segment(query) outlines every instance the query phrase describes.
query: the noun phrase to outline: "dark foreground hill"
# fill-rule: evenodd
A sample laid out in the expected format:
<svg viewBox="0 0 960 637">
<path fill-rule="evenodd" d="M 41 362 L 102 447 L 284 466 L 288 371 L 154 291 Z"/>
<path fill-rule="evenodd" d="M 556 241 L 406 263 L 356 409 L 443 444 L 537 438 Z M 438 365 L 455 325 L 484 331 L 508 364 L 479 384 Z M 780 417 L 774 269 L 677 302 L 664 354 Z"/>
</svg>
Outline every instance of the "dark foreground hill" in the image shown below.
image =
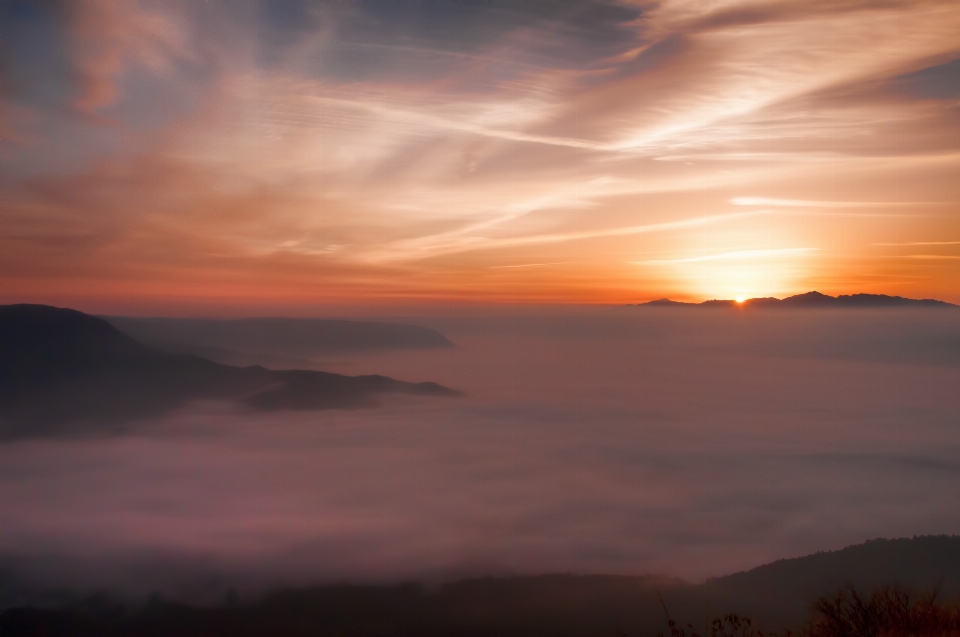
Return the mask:
<svg viewBox="0 0 960 637">
<path fill-rule="evenodd" d="M 802 628 L 814 599 L 832 594 L 848 583 L 867 593 L 876 586 L 899 584 L 917 591 L 941 587 L 941 601 L 960 594 L 960 536 L 873 541 L 832 552 L 780 561 L 696 586 L 662 578 L 648 577 L 553 575 L 462 580 L 430 589 L 418 584 L 383 585 L 332 585 L 280 590 L 246 600 L 225 592 L 222 604 L 205 607 L 153 598 L 146 604 L 134 607 L 108 603 L 103 596 L 54 608 L 28 607 L 8 608 L 0 617 L 5 636 L 36 635 L 84 635 L 140 637 L 149 635 L 222 636 L 404 636 L 603 637 L 668 634 L 665 610 L 683 626 L 688 622 L 701 634 L 711 634 L 703 626 L 713 618 L 732 613 L 751 616 L 764 631 Z"/>
<path fill-rule="evenodd" d="M 700 303 L 690 303 L 674 301 L 665 298 L 638 304 L 636 306 L 657 307 L 727 307 L 798 309 L 808 308 L 815 309 L 898 308 L 956 308 L 960 306 L 933 299 L 912 299 L 896 296 L 869 294 L 840 295 L 835 297 L 813 291 L 781 299 L 769 297 L 747 299 L 740 303 L 733 300 L 711 300 Z"/>
<path fill-rule="evenodd" d="M 39 305 L 0 305 L 0 439 L 85 431 L 161 414 L 193 399 L 212 399 L 236 401 L 254 410 L 346 408 L 373 405 L 377 395 L 388 393 L 451 395 L 456 393 L 435 383 L 408 383 L 377 375 L 352 377 L 317 371 L 292 370 L 276 371 L 257 366 L 240 368 L 216 363 L 197 356 L 172 354 L 159 351 L 128 337 L 104 320 L 72 310 Z"/>
<path fill-rule="evenodd" d="M 819 553 L 798 558 L 780 560 L 743 572 L 711 580 L 701 588 L 716 608 L 732 608 L 737 612 L 787 626 L 795 626 L 806 616 L 809 605 L 818 597 L 850 584 L 867 593 L 878 585 L 898 585 L 914 590 L 928 590 L 939 588 L 942 598 L 957 600 L 960 596 L 960 536 L 927 536 L 908 539 L 877 539 L 836 551 Z"/>
</svg>

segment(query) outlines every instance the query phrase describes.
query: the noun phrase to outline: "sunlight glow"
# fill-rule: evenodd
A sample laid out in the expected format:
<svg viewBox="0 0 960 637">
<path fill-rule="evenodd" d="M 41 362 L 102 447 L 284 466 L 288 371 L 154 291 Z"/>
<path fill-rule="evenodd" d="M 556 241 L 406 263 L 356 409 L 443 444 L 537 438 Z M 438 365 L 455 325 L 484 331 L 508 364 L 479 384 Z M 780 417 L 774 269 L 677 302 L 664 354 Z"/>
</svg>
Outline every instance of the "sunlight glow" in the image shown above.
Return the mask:
<svg viewBox="0 0 960 637">
<path fill-rule="evenodd" d="M 809 247 L 790 248 L 739 250 L 685 257 L 634 262 L 638 265 L 659 267 L 672 281 L 672 285 L 685 290 L 688 294 L 705 299 L 734 299 L 739 303 L 754 297 L 782 295 L 798 291 L 798 281 L 808 274 L 812 265 L 810 259 L 820 249 Z"/>
</svg>

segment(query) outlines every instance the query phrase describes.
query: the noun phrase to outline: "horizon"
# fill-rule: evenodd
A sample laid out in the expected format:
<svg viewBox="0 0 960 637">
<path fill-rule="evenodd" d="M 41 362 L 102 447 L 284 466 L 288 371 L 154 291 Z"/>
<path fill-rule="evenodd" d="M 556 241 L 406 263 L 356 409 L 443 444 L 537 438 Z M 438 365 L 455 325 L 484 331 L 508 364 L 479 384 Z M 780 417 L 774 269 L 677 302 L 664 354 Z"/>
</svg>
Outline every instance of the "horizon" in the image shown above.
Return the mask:
<svg viewBox="0 0 960 637">
<path fill-rule="evenodd" d="M 153 306 L 162 311 L 157 313 L 141 307 L 139 312 L 124 314 L 108 310 L 129 307 L 122 303 L 87 301 L 74 306 L 61 306 L 30 302 L 8 303 L 1 305 L 37 305 L 72 309 L 96 316 L 111 317 L 229 320 L 283 318 L 299 319 L 322 318 L 349 320 L 380 320 L 451 316 L 554 315 L 568 313 L 579 313 L 596 309 L 651 306 L 663 301 L 694 306 L 716 302 L 732 303 L 746 308 L 754 301 L 782 300 L 814 294 L 836 299 L 842 298 L 875 297 L 886 299 L 942 303 L 944 307 L 960 307 L 960 305 L 937 299 L 915 299 L 894 295 L 858 292 L 833 296 L 813 290 L 783 297 L 757 297 L 724 299 L 710 298 L 699 301 L 680 301 L 665 297 L 629 303 L 510 302 L 494 303 L 479 301 L 467 302 L 421 303 L 416 301 L 393 304 L 382 303 L 288 306 L 286 313 L 262 313 L 258 307 L 224 305 L 206 306 L 179 307 L 180 312 L 162 304 Z M 903 309 L 890 307 L 895 311 Z M 162 313 L 164 307 L 168 313 Z"/>
</svg>

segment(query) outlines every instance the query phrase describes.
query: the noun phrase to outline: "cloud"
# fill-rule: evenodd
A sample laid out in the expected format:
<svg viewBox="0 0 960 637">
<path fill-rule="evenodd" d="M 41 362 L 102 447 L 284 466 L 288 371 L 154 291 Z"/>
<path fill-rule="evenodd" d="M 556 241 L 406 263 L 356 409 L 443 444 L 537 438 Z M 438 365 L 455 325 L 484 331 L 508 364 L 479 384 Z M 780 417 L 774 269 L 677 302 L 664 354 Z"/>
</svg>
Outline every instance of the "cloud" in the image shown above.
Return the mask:
<svg viewBox="0 0 960 637">
<path fill-rule="evenodd" d="M 724 260 L 762 259 L 770 257 L 776 257 L 796 255 L 806 255 L 819 250 L 818 248 L 800 247 L 798 248 L 760 249 L 735 251 L 687 258 L 659 260 L 652 260 L 633 262 L 638 265 L 665 265 L 681 263 L 689 263 Z"/>
<path fill-rule="evenodd" d="M 576 262 L 571 262 L 566 262 L 538 263 L 519 264 L 515 264 L 494 266 L 490 266 L 491 269 L 516 268 L 534 267 L 538 267 L 554 265 L 562 265 L 573 264 Z"/>
<path fill-rule="evenodd" d="M 144 422 L 131 434 L 83 440 L 31 440 L 0 445 L 2 517 L 0 551 L 40 579 L 110 588 L 130 577 L 132 591 L 170 585 L 155 561 L 177 566 L 182 581 L 197 583 L 197 571 L 257 584 L 457 577 L 470 574 L 568 572 L 657 573 L 703 579 L 789 556 L 846 546 L 871 537 L 945 533 L 956 527 L 960 458 L 955 442 L 957 364 L 956 319 L 941 312 L 777 313 L 777 317 L 719 313 L 664 314 L 635 308 L 579 310 L 545 316 L 501 311 L 499 316 L 419 318 L 457 342 L 457 349 L 341 357 L 323 363 L 332 371 L 433 379 L 467 391 L 459 401 L 392 400 L 380 410 L 241 414 L 217 403 L 197 404 L 169 418 Z M 104 567 L 64 573 L 83 561 Z"/>
<path fill-rule="evenodd" d="M 170 5 L 160 8 L 135 1 L 111 0 L 85 0 L 72 5 L 69 26 L 73 49 L 72 61 L 79 81 L 79 92 L 72 105 L 82 112 L 89 114 L 114 103 L 120 96 L 118 84 L 122 75 L 133 66 L 156 73 L 170 71 L 172 60 L 189 54 L 188 33 L 184 25 L 170 9 Z"/>
<path fill-rule="evenodd" d="M 586 126 L 612 121 L 621 122 L 619 131 L 604 131 L 617 147 L 653 150 L 659 147 L 716 141 L 738 118 L 761 113 L 766 108 L 838 85 L 907 70 L 933 56 L 955 50 L 949 24 L 958 19 L 954 8 L 945 3 L 925 5 L 910 11 L 903 5 L 874 10 L 824 11 L 812 6 L 807 12 L 793 11 L 792 19 L 782 20 L 776 5 L 766 5 L 766 18 L 748 24 L 730 23 L 704 31 L 696 29 L 679 16 L 690 10 L 702 15 L 702 6 L 695 10 L 683 2 L 667 2 L 649 12 L 642 25 L 658 39 L 683 38 L 685 45 L 651 72 L 632 74 L 598 86 L 570 108 Z M 807 135 L 816 131 L 807 117 Z M 877 33 L 889 33 L 891 38 L 876 39 Z M 629 121 L 643 122 L 639 127 L 631 127 Z"/>
<path fill-rule="evenodd" d="M 883 246 L 907 246 L 930 245 L 960 245 L 960 241 L 930 241 L 926 242 L 918 242 L 896 243 L 874 243 L 870 245 Z"/>
<path fill-rule="evenodd" d="M 786 207 L 821 208 L 871 207 L 878 206 L 889 206 L 910 205 L 897 202 L 858 202 L 824 201 L 797 200 L 760 197 L 735 197 L 730 200 L 730 204 L 741 206 L 763 206 Z"/>
</svg>

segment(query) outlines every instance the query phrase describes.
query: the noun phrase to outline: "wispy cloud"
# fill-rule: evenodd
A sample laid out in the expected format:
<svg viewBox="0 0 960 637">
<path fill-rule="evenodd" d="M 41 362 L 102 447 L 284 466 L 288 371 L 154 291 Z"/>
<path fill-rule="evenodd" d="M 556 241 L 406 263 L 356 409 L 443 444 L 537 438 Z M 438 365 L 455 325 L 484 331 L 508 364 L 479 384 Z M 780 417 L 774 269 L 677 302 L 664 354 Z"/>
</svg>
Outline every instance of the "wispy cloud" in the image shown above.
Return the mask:
<svg viewBox="0 0 960 637">
<path fill-rule="evenodd" d="M 873 246 L 914 246 L 937 245 L 960 245 L 960 241 L 928 241 L 926 242 L 917 242 L 895 243 L 872 243 Z"/>
<path fill-rule="evenodd" d="M 490 266 L 489 269 L 509 269 L 516 268 L 539 267 L 554 265 L 564 265 L 576 263 L 572 261 L 563 261 L 561 262 L 533 263 Z"/>
<path fill-rule="evenodd" d="M 115 103 L 122 91 L 118 86 L 123 74 L 133 65 L 155 72 L 169 71 L 173 60 L 190 55 L 191 45 L 188 39 L 187 26 L 169 5 L 163 8 L 134 0 L 119 2 L 112 0 L 85 0 L 70 5 L 70 30 L 75 71 L 80 81 L 79 93 L 74 98 L 73 106 L 87 114 Z"/>
<path fill-rule="evenodd" d="M 451 131 L 474 134 L 509 141 L 522 142 L 600 151 L 613 151 L 622 150 L 615 145 L 575 138 L 532 134 L 519 131 L 492 127 L 469 121 L 469 119 L 453 119 L 430 113 L 427 109 L 409 110 L 374 102 L 320 97 L 314 98 L 319 104 L 365 111 L 371 114 L 406 125 L 430 128 L 439 131 Z M 529 115 L 529 105 L 527 109 L 518 110 L 518 114 Z"/>
<path fill-rule="evenodd" d="M 764 197 L 735 197 L 730 200 L 730 204 L 741 206 L 799 207 L 804 208 L 836 208 L 889 206 L 910 205 L 894 202 L 863 202 L 841 201 L 827 201 L 783 199 Z"/>
<path fill-rule="evenodd" d="M 763 259 L 774 257 L 809 255 L 819 250 L 819 248 L 805 247 L 797 247 L 795 248 L 761 249 L 732 251 L 728 252 L 684 258 L 648 260 L 631 262 L 636 265 L 666 265 L 712 261 L 742 260 Z"/>
<path fill-rule="evenodd" d="M 490 238 L 479 236 L 464 237 L 456 241 L 426 246 L 395 245 L 392 252 L 374 253 L 374 258 L 407 260 L 417 258 L 470 251 L 502 249 L 525 246 L 560 243 L 581 240 L 666 232 L 721 223 L 758 215 L 764 213 L 731 213 L 720 215 L 703 216 L 674 221 L 562 233 L 540 234 L 501 238 Z"/>
</svg>

